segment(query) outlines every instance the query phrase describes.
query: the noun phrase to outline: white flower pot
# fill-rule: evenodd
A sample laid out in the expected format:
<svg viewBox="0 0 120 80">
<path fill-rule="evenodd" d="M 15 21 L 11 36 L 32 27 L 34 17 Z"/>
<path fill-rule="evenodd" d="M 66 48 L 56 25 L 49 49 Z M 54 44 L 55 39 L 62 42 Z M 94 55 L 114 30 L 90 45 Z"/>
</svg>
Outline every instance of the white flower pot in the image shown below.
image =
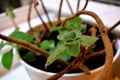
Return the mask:
<svg viewBox="0 0 120 80">
<path fill-rule="evenodd" d="M 57 80 L 74 80 L 72 79 L 77 80 L 94 80 L 92 79 L 99 74 L 97 73 L 101 73 L 100 72 L 103 68 L 105 66 L 102 66 L 100 67 L 90 71 L 91 73 L 91 75 L 87 75 L 83 73 L 75 73 L 71 74 L 73 73 L 69 74 L 63 74 L 65 75 Z M 26 70 L 27 70 L 29 75 L 31 79 L 32 80 L 47 80 L 47 78 L 55 74 L 56 73 L 52 73 L 40 70 L 33 67 L 26 63 L 27 62 L 21 61 L 23 65 L 24 63 Z M 115 45 L 116 50 L 117 50 L 113 60 L 113 63 L 119 58 L 120 54 L 120 40 L 118 39 Z"/>
</svg>

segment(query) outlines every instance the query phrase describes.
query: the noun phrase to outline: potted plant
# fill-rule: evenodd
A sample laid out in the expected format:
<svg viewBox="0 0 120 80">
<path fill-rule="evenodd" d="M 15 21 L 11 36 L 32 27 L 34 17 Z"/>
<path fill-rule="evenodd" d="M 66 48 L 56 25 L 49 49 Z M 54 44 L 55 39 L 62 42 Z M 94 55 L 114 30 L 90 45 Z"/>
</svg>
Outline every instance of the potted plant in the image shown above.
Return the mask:
<svg viewBox="0 0 120 80">
<path fill-rule="evenodd" d="M 10 45 L 14 48 L 15 47 L 24 61 L 25 62 L 21 61 L 28 67 L 26 68 L 30 75 L 33 80 L 38 80 L 39 78 L 42 80 L 56 80 L 60 77 L 60 80 L 69 80 L 74 78 L 76 80 L 108 80 L 111 78 L 112 72 L 112 67 L 113 55 L 114 51 L 113 50 L 114 40 L 112 44 L 109 37 L 108 38 L 108 33 L 102 21 L 94 12 L 88 11 L 85 10 L 88 0 L 86 2 L 86 4 L 84 8 L 80 11 L 78 11 L 70 16 L 62 20 L 60 20 L 61 7 L 60 5 L 59 12 L 58 21 L 53 21 L 51 22 L 48 15 L 42 0 L 41 1 L 41 3 L 46 15 L 47 15 L 48 19 L 48 23 L 45 23 L 42 19 L 40 15 L 39 16 L 43 24 L 38 27 L 34 28 L 34 29 L 30 27 L 31 30 L 27 32 L 28 34 L 21 32 L 17 29 L 8 37 L 1 34 L 0 33 L 0 38 L 9 42 L 6 42 L 2 41 L 1 44 L 0 48 L 1 48 L 5 45 Z M 103 60 L 103 62 L 104 66 L 100 67 L 95 70 L 88 71 L 90 70 L 85 65 L 89 59 L 90 58 L 96 56 L 97 56 L 101 55 L 104 57 L 99 57 L 103 59 L 105 56 L 105 64 Z M 91 28 L 82 23 L 82 19 L 78 16 L 82 14 L 92 16 L 96 21 L 99 27 L 94 27 L 94 26 Z M 3 55 L 2 60 L 3 66 L 7 68 L 9 70 L 12 63 L 13 51 L 11 48 L 11 50 Z M 39 67 L 35 65 L 33 68 L 31 65 L 33 65 L 36 64 L 40 67 L 42 66 L 42 69 L 47 70 L 49 69 L 51 71 L 56 67 L 58 73 L 52 72 L 50 73 L 46 71 L 42 71 L 37 69 Z M 101 49 L 98 49 L 98 45 L 101 45 L 99 44 L 103 44 Z M 80 73 L 79 74 L 80 69 L 86 73 L 87 74 Z M 99 50 L 100 51 L 95 54 L 95 50 Z M 73 71 L 73 76 L 72 74 L 67 72 L 70 72 Z M 36 8 L 37 3 L 35 6 L 36 11 L 38 12 Z M 41 61 L 37 63 L 33 61 Z M 61 0 L 61 5 L 63 0 Z M 34 35 L 31 35 L 31 31 L 32 33 Z M 66 76 L 62 77 L 61 76 L 65 75 Z M 28 21 L 30 21 L 29 19 L 28 17 Z M 44 65 L 40 65 L 43 63 Z M 38 67 L 37 68 L 34 68 L 34 67 Z M 32 4 L 32 0 L 31 0 L 31 2 Z M 53 67 L 50 66 L 54 65 L 53 66 Z M 73 77 L 74 74 L 75 77 Z"/>
</svg>

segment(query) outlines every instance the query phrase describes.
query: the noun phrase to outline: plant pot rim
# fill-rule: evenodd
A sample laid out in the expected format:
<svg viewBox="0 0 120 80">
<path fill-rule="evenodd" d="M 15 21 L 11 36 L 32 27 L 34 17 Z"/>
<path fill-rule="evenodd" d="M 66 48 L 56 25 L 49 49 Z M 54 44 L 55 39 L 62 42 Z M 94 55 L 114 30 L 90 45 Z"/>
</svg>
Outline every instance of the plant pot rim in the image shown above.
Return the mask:
<svg viewBox="0 0 120 80">
<path fill-rule="evenodd" d="M 36 72 L 45 74 L 50 75 L 52 75 L 57 74 L 53 72 L 49 72 L 38 69 L 34 67 L 33 67 L 27 63 L 23 60 L 21 60 L 21 63 L 25 65 L 25 67 L 31 68 L 30 69 L 35 71 Z M 120 39 L 117 39 L 115 46 L 116 51 L 117 50 L 115 55 L 113 59 L 113 63 L 114 63 L 120 54 L 119 51 L 120 53 Z M 69 76 L 73 76 L 84 75 L 84 73 L 82 72 L 78 73 L 68 73 L 64 74 L 64 76 L 69 77 Z M 102 70 L 104 66 L 105 65 L 103 65 L 99 67 L 91 70 L 90 71 L 91 74 Z M 44 25 L 40 24 L 36 26 L 32 29 L 37 29 L 39 31 L 40 28 L 40 31 L 42 28 L 44 31 L 44 27 L 43 29 L 42 27 Z M 57 22 L 55 20 L 51 22 Z M 47 21 L 47 26 L 49 24 Z M 93 22 L 89 22 L 88 24 L 89 24 Z M 25 31 L 29 33 L 29 29 L 28 31 Z M 85 21 L 87 20 L 83 21 L 83 22 L 87 22 Z M 38 28 L 36 27 L 39 27 L 39 29 Z M 38 26 L 42 26 L 40 27 Z M 113 32 L 113 34 L 114 34 L 114 33 Z M 115 33 L 115 35 L 116 35 L 116 34 Z"/>
<path fill-rule="evenodd" d="M 30 69 L 35 71 L 36 72 L 46 74 L 51 76 L 52 75 L 56 74 L 56 73 L 44 71 L 31 66 L 32 65 L 30 65 L 23 60 L 21 58 L 21 63 L 24 64 L 25 67 L 30 68 Z M 120 39 L 117 39 L 115 46 L 116 51 L 117 50 L 115 55 L 113 59 L 113 64 L 115 62 L 120 54 L 119 51 L 120 53 Z M 68 76 L 66 77 L 73 76 L 84 75 L 84 73 L 82 72 L 78 73 L 67 73 L 63 75 L 66 76 Z M 90 71 L 91 74 L 99 71 L 103 69 L 104 65 L 103 65 L 99 67 L 91 70 Z"/>
</svg>

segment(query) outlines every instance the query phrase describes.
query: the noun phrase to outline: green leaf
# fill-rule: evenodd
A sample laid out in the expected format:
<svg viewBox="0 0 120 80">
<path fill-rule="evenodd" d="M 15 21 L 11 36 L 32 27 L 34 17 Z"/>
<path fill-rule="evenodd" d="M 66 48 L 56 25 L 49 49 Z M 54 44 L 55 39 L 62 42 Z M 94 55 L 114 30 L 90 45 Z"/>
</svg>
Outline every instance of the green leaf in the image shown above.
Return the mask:
<svg viewBox="0 0 120 80">
<path fill-rule="evenodd" d="M 6 69 L 10 69 L 12 65 L 13 57 L 13 50 L 11 48 L 11 50 L 3 54 L 2 59 L 2 64 Z"/>
<path fill-rule="evenodd" d="M 54 51 L 54 52 L 50 54 L 50 55 L 47 59 L 47 61 L 45 65 L 46 67 L 52 63 L 57 59 L 59 58 L 66 48 L 66 46 L 62 45 L 58 45 Z"/>
<path fill-rule="evenodd" d="M 11 34 L 10 34 L 9 38 L 10 37 L 18 39 L 24 40 L 28 42 L 32 42 L 34 38 L 32 35 L 29 35 L 23 32 L 17 30 L 15 31 Z"/>
<path fill-rule="evenodd" d="M 82 33 L 78 30 L 71 30 L 73 31 L 69 31 L 62 33 L 61 33 L 57 36 L 58 40 L 70 40 L 68 39 L 72 40 L 70 39 L 74 40 L 80 36 L 81 34 Z"/>
<path fill-rule="evenodd" d="M 65 50 L 60 57 L 60 59 L 65 60 L 63 61 L 67 61 L 71 59 L 71 57 L 66 50 Z"/>
<path fill-rule="evenodd" d="M 76 33 L 74 31 L 70 31 L 72 32 L 69 32 L 64 35 L 63 36 L 64 40 L 73 39 L 77 38 L 76 37 Z"/>
<path fill-rule="evenodd" d="M 60 33 L 59 34 L 57 37 L 58 40 L 64 40 L 64 36 L 68 33 L 68 31 L 64 31 Z"/>
<path fill-rule="evenodd" d="M 1 42 L 0 43 L 0 51 L 4 46 L 4 41 L 3 41 Z"/>
<path fill-rule="evenodd" d="M 36 59 L 35 55 L 36 57 L 36 53 L 31 51 L 27 53 L 23 58 L 24 60 L 28 61 L 32 62 L 30 61 L 35 61 Z"/>
<path fill-rule="evenodd" d="M 60 29 L 61 28 L 56 26 L 58 25 L 54 23 L 50 29 L 50 32 L 56 31 Z"/>
<path fill-rule="evenodd" d="M 13 11 L 14 10 L 13 7 L 9 6 L 11 7 L 8 7 L 8 9 L 12 18 L 15 18 L 16 17 Z"/>
<path fill-rule="evenodd" d="M 67 20 L 67 25 L 65 26 L 69 26 L 70 28 L 70 26 L 74 28 L 74 29 L 78 29 L 78 28 L 82 22 L 82 19 L 79 17 L 75 17 L 77 18 L 72 19 L 68 21 Z"/>
<path fill-rule="evenodd" d="M 47 50 L 55 47 L 55 41 L 53 40 L 45 40 L 41 42 L 40 47 L 45 50 Z"/>
<path fill-rule="evenodd" d="M 64 42 L 64 43 L 67 47 L 67 45 L 71 45 L 75 43 L 75 42 L 77 42 L 72 39 L 69 39 Z"/>
<path fill-rule="evenodd" d="M 78 55 L 80 51 L 80 44 L 81 43 L 77 42 L 73 44 L 68 46 L 67 49 L 68 54 L 75 57 L 78 56 Z"/>
<path fill-rule="evenodd" d="M 90 36 L 82 35 L 80 41 L 80 43 L 84 46 L 88 46 L 94 42 L 95 42 L 99 39 L 93 36 Z"/>
<path fill-rule="evenodd" d="M 79 30 L 83 33 L 87 32 L 86 31 L 86 27 L 87 28 L 85 24 L 81 24 L 79 27 Z"/>
</svg>

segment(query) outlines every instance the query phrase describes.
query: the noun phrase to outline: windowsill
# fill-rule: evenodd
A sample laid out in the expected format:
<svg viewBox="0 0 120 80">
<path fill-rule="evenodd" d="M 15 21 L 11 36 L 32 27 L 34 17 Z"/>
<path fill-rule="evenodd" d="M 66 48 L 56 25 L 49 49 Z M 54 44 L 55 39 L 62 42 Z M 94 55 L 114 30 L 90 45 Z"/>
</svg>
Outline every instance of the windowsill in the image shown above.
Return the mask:
<svg viewBox="0 0 120 80">
<path fill-rule="evenodd" d="M 22 23 L 27 21 L 28 13 L 29 6 L 27 5 L 22 7 L 21 7 L 14 10 L 15 16 L 16 14 L 15 21 L 17 25 L 18 23 L 18 25 Z M 2 31 L 15 26 L 13 24 L 12 22 L 9 17 L 10 16 L 6 16 L 6 13 L 2 13 L 1 15 L 0 13 L 0 31 Z M 31 17 L 29 18 L 33 19 L 37 17 L 37 15 L 34 9 L 35 8 L 32 8 L 31 15 Z M 38 13 L 42 14 L 43 12 L 43 11 L 40 6 L 36 7 L 41 11 Z"/>
</svg>

